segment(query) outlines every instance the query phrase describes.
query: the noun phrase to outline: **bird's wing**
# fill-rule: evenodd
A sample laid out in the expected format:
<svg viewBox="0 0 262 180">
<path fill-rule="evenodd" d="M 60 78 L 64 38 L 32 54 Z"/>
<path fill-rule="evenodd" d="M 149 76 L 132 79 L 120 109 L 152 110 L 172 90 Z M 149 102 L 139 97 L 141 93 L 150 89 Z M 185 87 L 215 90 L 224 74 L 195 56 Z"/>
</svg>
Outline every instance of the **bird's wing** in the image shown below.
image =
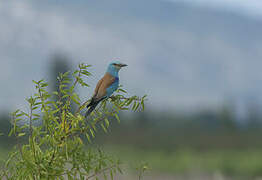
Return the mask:
<svg viewBox="0 0 262 180">
<path fill-rule="evenodd" d="M 102 78 L 98 81 L 98 82 L 94 91 L 93 97 L 95 97 L 96 96 L 101 85 L 103 81 L 104 77 Z"/>
<path fill-rule="evenodd" d="M 94 95 L 94 98 L 98 100 L 106 96 L 106 92 L 107 88 L 111 86 L 115 81 L 115 77 L 114 77 L 108 73 L 106 73 L 103 78 L 99 81 L 96 87 Z"/>
</svg>

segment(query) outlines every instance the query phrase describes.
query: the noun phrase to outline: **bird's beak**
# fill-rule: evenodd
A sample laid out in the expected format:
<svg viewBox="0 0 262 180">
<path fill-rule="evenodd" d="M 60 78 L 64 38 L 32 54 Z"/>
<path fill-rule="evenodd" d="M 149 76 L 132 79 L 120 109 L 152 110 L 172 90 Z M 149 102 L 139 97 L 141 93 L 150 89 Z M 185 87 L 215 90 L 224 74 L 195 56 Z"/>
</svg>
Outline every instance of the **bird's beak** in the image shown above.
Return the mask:
<svg viewBox="0 0 262 180">
<path fill-rule="evenodd" d="M 121 67 L 129 66 L 127 64 L 120 64 L 120 68 Z"/>
</svg>

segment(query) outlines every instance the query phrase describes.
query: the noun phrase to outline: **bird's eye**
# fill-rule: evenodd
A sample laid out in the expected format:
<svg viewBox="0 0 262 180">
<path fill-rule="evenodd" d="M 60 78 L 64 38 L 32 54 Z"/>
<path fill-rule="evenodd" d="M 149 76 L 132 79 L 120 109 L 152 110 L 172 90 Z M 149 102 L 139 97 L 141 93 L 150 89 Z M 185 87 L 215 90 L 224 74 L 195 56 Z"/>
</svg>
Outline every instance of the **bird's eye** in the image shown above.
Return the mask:
<svg viewBox="0 0 262 180">
<path fill-rule="evenodd" d="M 115 63 L 113 63 L 113 65 L 118 65 Z"/>
</svg>

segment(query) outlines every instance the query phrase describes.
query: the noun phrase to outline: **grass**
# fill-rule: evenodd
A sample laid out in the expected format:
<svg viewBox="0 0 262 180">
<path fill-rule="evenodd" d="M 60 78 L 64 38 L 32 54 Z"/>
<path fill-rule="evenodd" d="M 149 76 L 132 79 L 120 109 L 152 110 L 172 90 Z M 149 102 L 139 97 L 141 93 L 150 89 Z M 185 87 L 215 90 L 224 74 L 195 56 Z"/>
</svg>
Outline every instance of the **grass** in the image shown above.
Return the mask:
<svg viewBox="0 0 262 180">
<path fill-rule="evenodd" d="M 0 169 L 1 167 L 4 163 L 8 156 L 8 148 L 0 147 Z"/>
<path fill-rule="evenodd" d="M 224 175 L 234 177 L 249 177 L 249 178 L 262 176 L 262 149 L 238 150 L 213 150 L 203 152 L 199 151 L 195 151 L 191 149 L 183 149 L 171 151 L 156 150 L 152 149 L 148 150 L 139 148 L 125 146 L 109 145 L 104 146 L 104 150 L 109 153 L 123 161 L 124 164 L 126 164 L 134 170 L 142 162 L 147 162 L 150 168 L 150 172 L 154 173 L 167 174 L 185 174 L 195 172 L 214 173 L 218 172 Z M 8 150 L 4 148 L 0 148 L 0 163 L 3 163 L 6 158 L 7 158 Z"/>
<path fill-rule="evenodd" d="M 212 173 L 219 172 L 225 175 L 232 176 L 236 176 L 255 177 L 262 176 L 262 150 L 255 150 L 257 149 L 249 150 L 215 150 L 204 152 L 189 150 L 178 150 L 171 152 L 148 150 L 139 149 L 131 147 L 112 146 L 108 146 L 104 148 L 111 153 L 118 157 L 125 162 L 127 162 L 132 165 L 142 161 L 143 162 L 148 162 L 149 165 L 154 172 L 173 174 L 177 174 L 195 172 L 199 172 Z"/>
</svg>

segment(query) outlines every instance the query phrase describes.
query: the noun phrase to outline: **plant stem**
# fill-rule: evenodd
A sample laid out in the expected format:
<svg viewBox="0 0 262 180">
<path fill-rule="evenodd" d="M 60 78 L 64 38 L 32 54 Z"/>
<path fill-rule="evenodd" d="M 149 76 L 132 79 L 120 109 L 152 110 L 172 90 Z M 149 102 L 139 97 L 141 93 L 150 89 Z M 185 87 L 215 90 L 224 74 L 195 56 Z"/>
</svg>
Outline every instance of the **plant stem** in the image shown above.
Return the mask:
<svg viewBox="0 0 262 180">
<path fill-rule="evenodd" d="M 89 176 L 88 176 L 86 180 L 87 180 L 100 174 L 104 172 L 112 169 L 118 166 L 116 165 L 112 165 L 112 166 L 102 169 L 99 171 Z"/>
</svg>

